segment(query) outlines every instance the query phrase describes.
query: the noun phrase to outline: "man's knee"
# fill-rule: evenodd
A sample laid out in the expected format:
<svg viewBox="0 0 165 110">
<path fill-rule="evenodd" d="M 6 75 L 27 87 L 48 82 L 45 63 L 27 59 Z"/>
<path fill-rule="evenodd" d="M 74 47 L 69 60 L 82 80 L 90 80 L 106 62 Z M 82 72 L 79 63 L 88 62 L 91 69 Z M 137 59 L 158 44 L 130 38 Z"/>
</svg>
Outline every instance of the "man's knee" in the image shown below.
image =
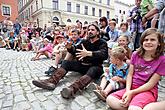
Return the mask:
<svg viewBox="0 0 165 110">
<path fill-rule="evenodd" d="M 63 60 L 61 66 L 63 68 L 68 71 L 69 67 L 70 69 L 71 62 L 67 60 Z"/>
<path fill-rule="evenodd" d="M 92 78 L 94 79 L 98 78 L 102 75 L 103 71 L 103 69 L 101 67 L 97 66 L 93 66 L 91 67 L 90 67 L 86 74 Z"/>
</svg>

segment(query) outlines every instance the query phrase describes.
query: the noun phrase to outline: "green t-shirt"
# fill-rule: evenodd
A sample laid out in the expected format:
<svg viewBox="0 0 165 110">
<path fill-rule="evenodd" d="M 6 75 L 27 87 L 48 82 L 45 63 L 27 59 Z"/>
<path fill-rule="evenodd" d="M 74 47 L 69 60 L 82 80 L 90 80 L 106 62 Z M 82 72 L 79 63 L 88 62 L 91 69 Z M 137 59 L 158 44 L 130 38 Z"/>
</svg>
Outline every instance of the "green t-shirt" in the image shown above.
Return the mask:
<svg viewBox="0 0 165 110">
<path fill-rule="evenodd" d="M 148 8 L 154 8 L 153 0 L 143 0 L 141 4 L 141 10 L 142 10 L 141 14 L 143 17 L 146 13 L 147 15 L 148 10 L 149 12 Z"/>
</svg>

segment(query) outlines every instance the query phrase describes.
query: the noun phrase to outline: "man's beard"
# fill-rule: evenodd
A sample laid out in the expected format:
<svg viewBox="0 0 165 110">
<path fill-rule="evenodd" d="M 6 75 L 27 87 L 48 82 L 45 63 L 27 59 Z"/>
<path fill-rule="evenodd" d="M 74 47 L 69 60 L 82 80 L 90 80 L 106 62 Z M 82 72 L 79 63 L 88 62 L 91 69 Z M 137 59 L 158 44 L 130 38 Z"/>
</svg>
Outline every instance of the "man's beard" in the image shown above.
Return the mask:
<svg viewBox="0 0 165 110">
<path fill-rule="evenodd" d="M 94 37 L 98 36 L 91 33 L 89 33 L 88 38 L 91 39 L 96 38 Z"/>
</svg>

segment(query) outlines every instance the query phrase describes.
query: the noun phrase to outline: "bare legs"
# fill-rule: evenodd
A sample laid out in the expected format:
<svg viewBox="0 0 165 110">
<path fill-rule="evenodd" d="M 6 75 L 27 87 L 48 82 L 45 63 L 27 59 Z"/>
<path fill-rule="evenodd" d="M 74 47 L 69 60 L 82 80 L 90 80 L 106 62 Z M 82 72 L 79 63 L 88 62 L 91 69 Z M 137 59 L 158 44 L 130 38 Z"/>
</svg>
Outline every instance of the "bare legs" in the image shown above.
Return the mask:
<svg viewBox="0 0 165 110">
<path fill-rule="evenodd" d="M 120 100 L 115 97 L 114 97 L 110 95 L 109 95 L 106 100 L 107 105 L 109 105 L 112 109 L 117 110 L 127 110 L 127 108 L 121 106 L 120 101 Z"/>
<path fill-rule="evenodd" d="M 164 110 L 165 108 L 165 101 L 163 101 L 159 102 L 151 103 L 145 106 L 143 110 Z"/>
<path fill-rule="evenodd" d="M 55 66 L 58 67 L 59 61 L 60 61 L 62 57 L 62 53 L 57 54 L 56 52 L 55 57 Z"/>
<path fill-rule="evenodd" d="M 49 52 L 45 51 L 43 52 L 38 52 L 35 57 L 34 57 L 31 59 L 32 61 L 39 60 L 39 58 L 41 55 L 45 55 L 48 59 L 50 57 Z"/>
</svg>

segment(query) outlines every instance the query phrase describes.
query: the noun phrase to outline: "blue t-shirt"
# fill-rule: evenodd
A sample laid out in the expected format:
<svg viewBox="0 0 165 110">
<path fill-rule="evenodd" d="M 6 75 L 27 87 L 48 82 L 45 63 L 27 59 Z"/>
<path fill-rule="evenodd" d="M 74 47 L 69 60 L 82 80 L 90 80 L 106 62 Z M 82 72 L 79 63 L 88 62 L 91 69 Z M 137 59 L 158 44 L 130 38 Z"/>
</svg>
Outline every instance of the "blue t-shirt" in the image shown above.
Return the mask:
<svg viewBox="0 0 165 110">
<path fill-rule="evenodd" d="M 109 80 L 114 76 L 118 76 L 124 79 L 126 79 L 126 77 L 128 73 L 128 66 L 129 68 L 128 64 L 124 63 L 122 67 L 121 67 L 119 70 L 115 64 L 110 64 L 109 69 L 109 73 L 106 77 L 107 80 Z"/>
</svg>

